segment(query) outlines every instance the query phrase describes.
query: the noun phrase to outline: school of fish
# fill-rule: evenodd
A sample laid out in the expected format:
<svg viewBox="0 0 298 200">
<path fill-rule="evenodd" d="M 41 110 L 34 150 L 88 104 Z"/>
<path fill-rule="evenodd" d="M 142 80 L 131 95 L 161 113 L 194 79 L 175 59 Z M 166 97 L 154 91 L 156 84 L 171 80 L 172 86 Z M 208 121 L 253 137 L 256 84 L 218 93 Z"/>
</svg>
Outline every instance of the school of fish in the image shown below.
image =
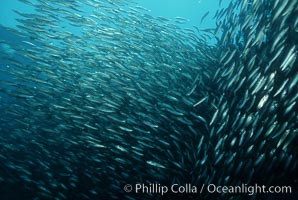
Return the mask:
<svg viewBox="0 0 298 200">
<path fill-rule="evenodd" d="M 151 183 L 184 185 L 188 183 L 199 186 L 203 184 L 230 185 L 252 184 L 273 185 L 291 185 L 297 195 L 298 179 L 298 142 L 297 138 L 298 126 L 298 85 L 298 2 L 294 0 L 241 0 L 231 0 L 229 6 L 218 10 L 215 15 L 216 25 L 215 29 L 180 28 L 188 20 L 178 16 L 173 20 L 162 17 L 152 17 L 149 11 L 131 0 L 33 0 L 18 0 L 33 9 L 33 14 L 14 10 L 19 16 L 16 28 L 3 27 L 7 32 L 21 39 L 21 43 L 0 39 L 0 45 L 8 50 L 1 52 L 0 78 L 0 199 L 83 199 L 164 199 L 168 197 L 158 194 L 142 194 L 128 193 L 123 190 L 124 184 Z M 270 195 L 242 195 L 212 194 L 206 192 L 197 195 L 185 194 L 168 196 L 169 199 L 270 199 Z M 208 16 L 208 12 L 202 17 L 201 22 Z M 208 42 L 214 38 L 215 44 Z"/>
</svg>

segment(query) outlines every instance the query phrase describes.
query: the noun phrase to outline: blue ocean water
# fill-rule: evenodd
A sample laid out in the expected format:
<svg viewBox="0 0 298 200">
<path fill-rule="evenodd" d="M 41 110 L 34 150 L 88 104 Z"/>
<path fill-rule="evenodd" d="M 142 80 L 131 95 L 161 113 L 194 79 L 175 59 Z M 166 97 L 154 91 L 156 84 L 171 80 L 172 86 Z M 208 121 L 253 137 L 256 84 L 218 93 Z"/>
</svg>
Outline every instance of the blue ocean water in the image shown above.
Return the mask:
<svg viewBox="0 0 298 200">
<path fill-rule="evenodd" d="M 174 23 L 176 17 L 181 17 L 186 19 L 186 22 L 182 24 L 175 24 L 183 28 L 192 28 L 196 27 L 202 29 L 215 28 L 216 26 L 214 18 L 214 15 L 219 8 L 227 7 L 229 1 L 222 1 L 220 6 L 218 0 L 206 1 L 208 0 L 172 0 L 174 1 L 166 0 L 162 1 L 156 0 L 138 0 L 134 2 L 150 11 L 147 13 L 155 17 L 160 16 L 169 19 Z M 9 0 L 11 1 L 1 2 L 0 15 L 0 39 L 12 41 L 13 43 L 20 42 L 23 39 L 16 36 L 6 32 L 1 26 L 6 27 L 15 28 L 19 23 L 15 20 L 20 17 L 13 11 L 17 11 L 30 14 L 32 14 L 36 12 L 29 6 L 17 0 Z M 6 45 L 0 44 L 0 50 L 6 51 L 10 54 L 14 53 L 13 52 L 10 47 Z M 91 13 L 91 11 L 83 5 L 81 5 L 83 10 L 87 13 Z M 73 27 L 68 28 L 74 33 L 78 31 Z M 204 17 L 204 20 L 201 21 L 202 17 L 208 12 L 207 16 Z M 209 41 L 212 43 L 213 41 Z"/>
<path fill-rule="evenodd" d="M 172 19 L 178 16 L 183 17 L 190 21 L 185 25 L 187 27 L 196 26 L 200 28 L 215 28 L 215 22 L 213 18 L 216 11 L 220 8 L 226 7 L 230 1 L 226 0 L 223 0 L 220 6 L 218 0 L 156 0 L 137 0 L 136 3 L 145 8 L 149 9 L 152 16 L 162 16 L 167 18 Z M 15 18 L 18 16 L 13 12 L 12 9 L 29 13 L 34 12 L 32 8 L 22 3 L 17 0 L 7 0 L 1 2 L 0 15 L 0 24 L 5 26 L 14 27 L 16 24 Z M 208 11 L 210 12 L 206 18 L 205 18 L 201 24 L 201 17 Z"/>
<path fill-rule="evenodd" d="M 219 0 L 162 0 L 164 1 L 156 0 L 141 0 L 137 2 L 143 6 L 151 10 L 152 16 L 163 16 L 169 18 L 174 18 L 178 16 L 185 17 L 183 18 L 190 19 L 186 26 L 196 26 L 200 28 L 215 28 L 215 22 L 213 18 L 216 11 L 221 7 L 226 7 L 230 1 L 225 0 L 219 5 Z M 202 23 L 200 22 L 203 15 L 209 11 L 208 16 L 204 19 Z"/>
<path fill-rule="evenodd" d="M 218 0 L 206 1 L 208 0 L 172 0 L 174 1 L 166 0 L 162 1 L 156 0 L 137 0 L 133 2 L 148 10 L 147 14 L 149 14 L 156 18 L 160 16 L 169 19 L 171 23 L 175 23 L 175 18 L 180 17 L 186 19 L 186 23 L 177 24 L 175 25 L 185 28 L 189 28 L 194 29 L 195 26 L 199 29 L 204 29 L 215 28 L 216 26 L 214 18 L 214 15 L 219 8 L 227 7 L 229 1 L 222 1 L 220 6 Z M 20 43 L 25 39 L 8 32 L 2 27 L 16 28 L 19 23 L 16 19 L 20 17 L 15 11 L 25 13 L 32 14 L 36 13 L 33 8 L 26 4 L 20 1 L 16 0 L 11 0 L 9 1 L 1 2 L 0 15 L 0 39 L 3 40 L 9 41 L 12 43 Z M 0 43 L 0 50 L 5 52 L 9 55 L 13 56 L 14 51 L 9 45 Z M 84 10 L 85 13 L 91 14 L 91 10 L 88 9 L 85 5 L 81 5 L 80 9 Z M 72 33 L 76 33 L 79 31 L 74 27 L 69 27 L 69 29 Z M 1 60 L 0 66 L 4 66 L 7 64 L 6 61 Z M 207 17 L 206 15 L 202 21 L 202 17 L 208 12 Z M 214 40 L 211 40 L 210 43 L 214 43 Z"/>
</svg>

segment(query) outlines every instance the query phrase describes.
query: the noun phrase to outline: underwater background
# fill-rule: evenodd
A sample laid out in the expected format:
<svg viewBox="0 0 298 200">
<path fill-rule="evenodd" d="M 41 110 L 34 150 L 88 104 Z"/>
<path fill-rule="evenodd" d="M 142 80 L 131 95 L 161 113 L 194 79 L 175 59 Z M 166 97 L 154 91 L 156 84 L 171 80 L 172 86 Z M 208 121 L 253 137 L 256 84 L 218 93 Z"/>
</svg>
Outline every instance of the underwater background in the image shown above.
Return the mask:
<svg viewBox="0 0 298 200">
<path fill-rule="evenodd" d="M 296 199 L 298 188 L 297 164 L 298 142 L 297 138 L 298 126 L 298 63 L 297 59 L 298 27 L 298 2 L 294 0 L 277 1 L 235 0 L 185 0 L 163 1 L 151 0 L 13 0 L 0 2 L 0 200 L 30 199 L 220 199 Z"/>
</svg>

